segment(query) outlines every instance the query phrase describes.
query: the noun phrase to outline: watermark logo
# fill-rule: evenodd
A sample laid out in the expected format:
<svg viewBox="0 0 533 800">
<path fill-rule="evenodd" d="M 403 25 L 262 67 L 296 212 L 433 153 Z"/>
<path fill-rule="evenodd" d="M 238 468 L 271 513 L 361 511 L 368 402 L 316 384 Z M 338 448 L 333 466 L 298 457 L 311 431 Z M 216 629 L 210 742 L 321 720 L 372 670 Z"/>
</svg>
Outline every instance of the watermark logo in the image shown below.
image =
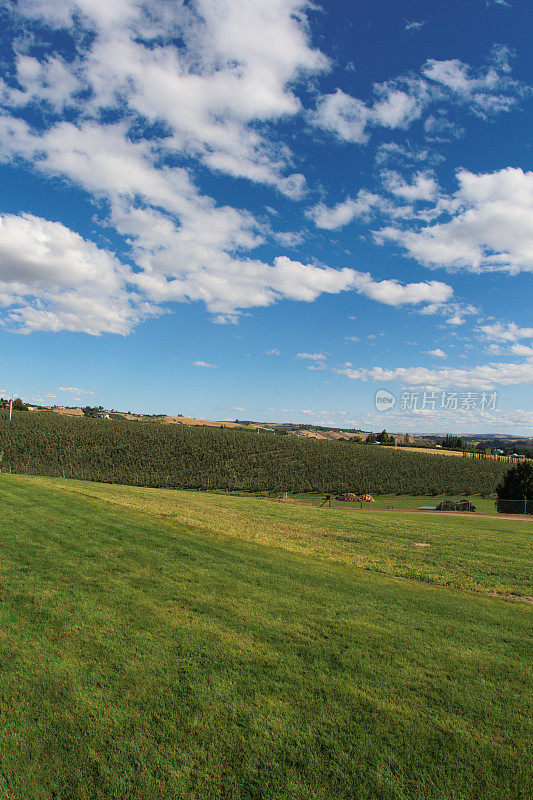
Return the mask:
<svg viewBox="0 0 533 800">
<path fill-rule="evenodd" d="M 375 395 L 375 406 L 377 410 L 381 412 L 391 410 L 394 406 L 396 402 L 396 398 L 394 394 L 384 389 L 379 389 Z"/>
<path fill-rule="evenodd" d="M 402 391 L 399 400 L 399 409 L 403 411 L 448 411 L 452 410 L 473 411 L 488 411 L 496 409 L 499 394 L 495 391 L 482 391 L 478 392 L 470 391 L 442 391 L 414 390 L 412 391 Z M 375 408 L 381 412 L 391 410 L 395 406 L 397 399 L 395 395 L 386 389 L 379 389 L 375 395 Z"/>
</svg>

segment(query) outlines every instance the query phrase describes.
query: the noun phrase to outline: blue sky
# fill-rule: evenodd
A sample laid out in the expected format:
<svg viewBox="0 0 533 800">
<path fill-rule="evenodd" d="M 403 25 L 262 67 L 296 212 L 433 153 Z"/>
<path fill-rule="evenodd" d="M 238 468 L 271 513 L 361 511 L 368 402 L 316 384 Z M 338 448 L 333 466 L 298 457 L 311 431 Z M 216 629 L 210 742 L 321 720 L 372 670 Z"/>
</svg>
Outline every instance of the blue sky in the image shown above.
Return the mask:
<svg viewBox="0 0 533 800">
<path fill-rule="evenodd" d="M 304 421 L 376 430 L 532 432 L 533 340 L 531 273 L 533 269 L 533 80 L 531 4 L 517 0 L 467 0 L 443 3 L 380 1 L 306 3 L 301 0 L 198 0 L 184 3 L 134 0 L 1 0 L 0 145 L 0 393 L 58 405 L 95 404 L 135 411 L 177 413 L 206 418 Z M 375 393 L 382 388 L 395 395 L 389 411 L 375 408 Z"/>
</svg>

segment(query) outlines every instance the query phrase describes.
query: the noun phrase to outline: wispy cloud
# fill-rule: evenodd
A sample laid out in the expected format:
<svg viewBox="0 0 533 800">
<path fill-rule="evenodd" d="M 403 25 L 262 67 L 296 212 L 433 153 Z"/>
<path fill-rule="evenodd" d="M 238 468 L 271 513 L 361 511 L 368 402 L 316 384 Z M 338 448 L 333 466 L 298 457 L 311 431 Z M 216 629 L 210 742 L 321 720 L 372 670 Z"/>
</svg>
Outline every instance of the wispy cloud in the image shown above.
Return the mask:
<svg viewBox="0 0 533 800">
<path fill-rule="evenodd" d="M 418 21 L 409 21 L 405 20 L 405 31 L 412 33 L 416 32 L 422 29 L 426 23 L 426 20 Z"/>
<path fill-rule="evenodd" d="M 513 322 L 508 323 L 497 322 L 478 326 L 477 331 L 485 338 L 493 341 L 514 343 L 522 339 L 533 339 L 533 327 L 522 327 Z"/>
<path fill-rule="evenodd" d="M 87 390 L 76 387 L 65 387 L 59 386 L 58 390 L 65 393 L 69 393 L 77 395 L 93 395 L 96 393 L 91 390 Z M 55 397 L 55 395 L 50 395 L 51 397 Z"/>
<path fill-rule="evenodd" d="M 315 353 L 307 353 L 303 352 L 301 353 L 297 353 L 297 358 L 303 359 L 307 359 L 315 361 L 325 361 L 327 357 L 325 354 L 319 352 Z"/>
</svg>

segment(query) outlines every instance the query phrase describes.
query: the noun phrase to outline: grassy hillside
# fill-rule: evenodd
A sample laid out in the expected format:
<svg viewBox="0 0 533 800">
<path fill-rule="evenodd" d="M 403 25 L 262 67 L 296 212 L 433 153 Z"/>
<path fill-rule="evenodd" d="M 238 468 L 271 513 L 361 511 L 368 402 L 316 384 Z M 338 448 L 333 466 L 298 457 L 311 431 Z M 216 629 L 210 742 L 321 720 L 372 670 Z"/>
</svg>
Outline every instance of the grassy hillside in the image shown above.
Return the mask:
<svg viewBox="0 0 533 800">
<path fill-rule="evenodd" d="M 319 441 L 237 429 L 195 428 L 151 423 L 65 417 L 58 414 L 17 412 L 10 423 L 4 411 L 0 416 L 0 449 L 3 453 L 3 471 L 65 477 L 132 485 L 189 489 L 218 489 L 249 491 L 289 491 L 293 492 L 363 490 L 379 494 L 394 493 L 419 495 L 492 493 L 509 466 L 489 460 L 453 459 L 342 441 Z"/>
<path fill-rule="evenodd" d="M 363 518 L 247 499 L 4 476 L 0 480 L 0 796 L 22 800 L 82 800 L 182 798 L 188 800 L 353 800 L 524 800 L 531 794 L 527 706 L 531 606 L 378 573 L 390 561 L 416 573 L 421 557 L 436 577 L 455 570 L 473 578 L 479 592 L 500 586 L 525 591 L 527 583 L 524 555 L 526 525 L 520 522 L 468 520 L 440 520 L 372 512 Z M 371 553 L 375 563 L 358 570 L 355 554 Z M 433 547 L 415 549 L 416 541 L 431 541 Z"/>
</svg>

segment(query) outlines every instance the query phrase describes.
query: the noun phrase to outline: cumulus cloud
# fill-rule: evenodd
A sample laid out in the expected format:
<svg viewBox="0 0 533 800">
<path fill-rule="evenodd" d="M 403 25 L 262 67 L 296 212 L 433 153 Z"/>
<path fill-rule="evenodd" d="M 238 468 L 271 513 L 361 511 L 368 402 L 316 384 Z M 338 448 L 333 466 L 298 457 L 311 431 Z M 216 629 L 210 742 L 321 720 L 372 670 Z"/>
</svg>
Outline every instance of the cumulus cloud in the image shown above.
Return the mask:
<svg viewBox="0 0 533 800">
<path fill-rule="evenodd" d="M 419 75 L 410 74 L 372 87 L 372 98 L 368 103 L 337 88 L 335 92 L 319 95 L 315 110 L 310 115 L 311 124 L 334 135 L 342 141 L 360 144 L 364 144 L 369 140 L 371 129 L 377 127 L 405 130 L 431 106 L 438 106 L 436 113 L 426 124 L 426 132 L 431 139 L 442 140 L 460 134 L 460 127 L 448 122 L 442 115 L 442 104 L 465 105 L 473 112 L 483 118 L 510 110 L 523 97 L 531 92 L 531 88 L 512 78 L 510 61 L 512 54 L 508 48 L 497 44 L 492 50 L 488 65 L 476 71 L 469 65 L 456 59 L 444 60 L 428 59 L 422 66 Z"/>
<path fill-rule="evenodd" d="M 249 256 L 269 236 L 290 247 L 300 242 L 298 234 L 276 233 L 265 228 L 246 210 L 220 205 L 199 191 L 185 163 L 193 157 L 211 169 L 271 185 L 293 199 L 305 193 L 305 176 L 290 172 L 291 155 L 285 146 L 276 146 L 258 127 L 300 112 L 300 103 L 293 89 L 295 81 L 328 67 L 326 58 L 309 44 L 304 0 L 275 0 L 267 5 L 259 0 L 202 0 L 190 5 L 157 5 L 148 12 L 141 0 L 103 4 L 80 0 L 21 0 L 14 14 L 74 35 L 77 51 L 68 61 L 59 54 L 39 58 L 20 51 L 16 63 L 16 82 L 2 84 L 3 101 L 10 109 L 41 108 L 43 123 L 34 127 L 20 116 L 0 116 L 0 140 L 4 160 L 24 159 L 43 175 L 65 178 L 102 203 L 105 224 L 112 225 L 124 241 L 128 256 L 121 259 L 60 224 L 27 215 L 6 217 L 0 249 L 1 269 L 0 297 L 8 324 L 24 332 L 35 330 L 129 333 L 133 326 L 169 302 L 202 301 L 218 322 L 235 322 L 241 311 L 286 299 L 311 302 L 321 294 L 352 290 L 386 304 L 443 302 L 452 289 L 436 282 L 404 285 L 394 280 L 378 281 L 355 270 L 305 264 L 279 255 L 270 264 Z M 401 127 L 417 106 L 397 83 L 377 85 L 370 118 L 382 126 Z M 350 215 L 365 215 L 376 198 L 362 191 L 332 211 L 324 207 L 309 211 L 317 223 L 333 229 Z M 113 109 L 114 122 L 102 122 L 103 109 Z"/>
<path fill-rule="evenodd" d="M 112 253 L 97 247 L 61 224 L 26 215 L 0 215 L 0 293 L 3 297 L 4 323 L 24 333 L 34 330 L 81 331 L 92 334 L 105 333 L 128 334 L 134 325 L 151 314 L 158 313 L 157 309 L 126 287 L 132 276 L 130 269 L 119 262 Z"/>
<path fill-rule="evenodd" d="M 322 294 L 353 290 L 372 299 L 391 305 L 445 302 L 452 294 L 451 287 L 435 281 L 403 285 L 396 280 L 376 281 L 368 274 L 346 268 L 340 269 L 304 264 L 281 255 L 270 265 L 257 260 L 237 258 L 222 250 L 219 237 L 237 236 L 230 212 L 220 220 L 208 210 L 207 215 L 213 224 L 208 233 L 214 243 L 183 240 L 183 231 L 176 231 L 166 217 L 139 209 L 134 248 L 141 271 L 135 271 L 120 262 L 111 252 L 101 249 L 62 225 L 29 215 L 0 217 L 0 294 L 5 311 L 4 318 L 11 327 L 26 333 L 33 330 L 74 331 L 127 334 L 138 322 L 161 311 L 160 304 L 170 301 L 200 300 L 223 322 L 234 322 L 242 309 L 270 305 L 283 299 L 311 302 Z M 165 238 L 157 231 L 157 224 L 167 226 Z"/>
<path fill-rule="evenodd" d="M 328 67 L 327 59 L 309 43 L 304 0 L 275 0 L 267 4 L 258 0 L 198 0 L 193 4 L 157 4 L 149 8 L 140 0 L 103 4 L 80 0 L 23 0 L 11 11 L 23 21 L 34 21 L 34 43 L 39 39 L 39 25 L 71 35 L 76 48 L 73 58 L 17 54 L 14 81 L 7 78 L 0 88 L 3 103 L 14 113 L 0 116 L 0 141 L 3 161 L 24 159 L 37 172 L 71 181 L 101 203 L 104 225 L 112 225 L 125 242 L 126 260 L 136 262 L 133 269 L 122 265 L 113 253 L 88 242 L 59 224 L 25 216 L 5 221 L 1 303 L 8 308 L 9 323 L 21 330 L 75 330 L 124 333 L 167 301 L 202 300 L 218 322 L 235 322 L 237 310 L 270 304 L 282 298 L 311 301 L 323 292 L 343 291 L 349 282 L 346 271 L 302 265 L 280 256 L 270 265 L 248 255 L 269 236 L 287 247 L 299 244 L 300 234 L 266 230 L 248 211 L 218 204 L 198 190 L 187 163 L 201 163 L 209 169 L 271 185 L 292 199 L 305 193 L 305 176 L 291 170 L 292 156 L 286 145 L 276 145 L 262 127 L 301 111 L 294 82 Z M 38 122 L 34 127 L 18 114 L 31 107 Z M 63 266 L 71 261 L 75 265 L 69 279 Z M 16 238 L 26 240 L 17 256 Z"/>
<path fill-rule="evenodd" d="M 519 271 L 533 271 L 533 172 L 526 172 L 518 168 L 508 168 L 492 173 L 476 174 L 463 170 L 457 174 L 459 188 L 448 207 L 450 219 L 413 230 L 388 227 L 376 233 L 377 241 L 394 241 L 400 244 L 410 256 L 429 267 L 442 267 L 452 270 L 462 269 L 474 272 L 505 271 L 515 274 Z"/>
<path fill-rule="evenodd" d="M 441 349 L 439 348 L 435 348 L 435 349 L 423 351 L 425 353 L 429 355 L 431 355 L 438 358 L 443 358 L 441 359 L 447 358 L 447 354 Z"/>
<path fill-rule="evenodd" d="M 424 303 L 435 304 L 447 303 L 453 295 L 453 290 L 449 285 L 436 281 L 402 284 L 395 279 L 376 281 L 368 274 L 358 273 L 354 275 L 353 284 L 358 292 L 376 301 L 393 306 L 400 306 L 408 304 L 420 304 Z"/>
<path fill-rule="evenodd" d="M 82 31 L 75 59 L 38 62 L 22 56 L 18 63 L 17 82 L 24 88 L 15 95 L 8 85 L 4 90 L 12 104 L 33 101 L 67 103 L 97 117 L 101 108 L 124 108 L 150 124 L 165 126 L 158 145 L 166 150 L 193 153 L 212 169 L 275 185 L 291 197 L 302 192 L 302 177 L 283 174 L 290 160 L 283 148 L 272 148 L 269 141 L 253 127 L 255 123 L 274 120 L 299 112 L 300 102 L 290 87 L 297 79 L 328 68 L 327 58 L 309 45 L 305 14 L 306 0 L 273 0 L 267 4 L 258 0 L 198 0 L 193 4 L 152 4 L 149 8 L 140 0 L 114 2 L 112 10 L 86 0 L 63 0 L 59 2 L 25 0 L 17 5 L 17 14 L 55 28 Z M 184 47 L 176 48 L 176 40 L 182 40 Z"/>
<path fill-rule="evenodd" d="M 82 189 L 99 208 L 98 222 L 113 228 L 121 245 L 115 254 L 60 224 L 29 215 L 5 215 L 0 246 L 0 297 L 4 323 L 23 332 L 41 330 L 123 334 L 170 302 L 201 301 L 219 322 L 236 322 L 240 312 L 286 300 L 311 302 L 324 293 L 351 291 L 390 305 L 415 304 L 422 308 L 449 302 L 453 290 L 438 281 L 404 284 L 394 279 L 380 281 L 358 270 L 303 263 L 281 255 L 267 263 L 253 254 L 269 238 L 288 248 L 299 244 L 301 234 L 268 230 L 248 210 L 218 203 L 199 189 L 191 165 L 266 185 L 295 200 L 306 193 L 306 177 L 294 167 L 291 150 L 273 134 L 276 123 L 302 113 L 296 84 L 330 67 L 327 58 L 311 44 L 304 0 L 197 0 L 193 3 L 147 4 L 139 0 L 118 0 L 108 4 L 91 0 L 21 0 L 10 9 L 20 23 L 32 22 L 32 41 L 16 41 L 14 71 L 0 83 L 0 96 L 5 112 L 0 117 L 1 160 L 26 163 L 46 177 L 58 177 Z M 347 141 L 365 141 L 370 128 L 404 129 L 421 116 L 436 91 L 476 96 L 506 86 L 510 95 L 519 90 L 509 77 L 508 55 L 501 49 L 491 67 L 497 77 L 461 72 L 468 89 L 451 86 L 455 67 L 427 66 L 428 76 L 410 76 L 374 86 L 368 104 L 339 91 L 319 98 L 313 121 Z M 321 203 L 307 212 L 319 227 L 334 230 L 377 207 L 400 219 L 411 210 L 362 190 L 331 208 Z M 437 190 L 429 173 L 418 172 L 412 182 L 390 177 L 390 189 L 397 198 L 423 200 Z M 61 50 L 65 39 L 71 41 L 75 52 Z M 56 53 L 49 45 L 50 31 L 55 31 Z"/>
<path fill-rule="evenodd" d="M 359 99 L 347 94 L 339 88 L 333 93 L 323 95 L 318 98 L 316 109 L 310 116 L 311 124 L 333 134 L 342 141 L 363 144 L 368 141 L 370 134 L 368 129 L 372 127 L 382 127 L 392 129 L 405 129 L 416 119 L 420 117 L 427 102 L 427 94 L 424 82 L 410 79 L 403 79 L 382 84 L 375 84 L 373 88 L 374 98 L 371 106 Z"/>
<path fill-rule="evenodd" d="M 382 179 L 387 190 L 391 193 L 409 202 L 420 201 L 430 201 L 436 198 L 438 191 L 438 185 L 433 175 L 427 172 L 419 172 L 415 174 L 411 182 L 406 182 L 400 174 L 391 170 L 387 170 L 382 173 Z"/>
</svg>

